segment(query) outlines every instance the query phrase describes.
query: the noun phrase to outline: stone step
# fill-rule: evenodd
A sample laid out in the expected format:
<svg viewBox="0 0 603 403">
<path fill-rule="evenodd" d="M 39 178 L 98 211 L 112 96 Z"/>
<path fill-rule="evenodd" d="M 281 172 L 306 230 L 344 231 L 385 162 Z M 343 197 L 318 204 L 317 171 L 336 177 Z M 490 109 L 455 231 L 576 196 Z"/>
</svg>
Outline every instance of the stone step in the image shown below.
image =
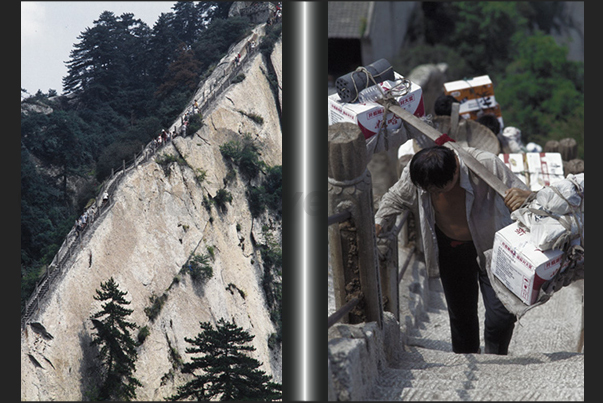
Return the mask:
<svg viewBox="0 0 603 403">
<path fill-rule="evenodd" d="M 476 371 L 468 369 L 459 369 L 447 371 L 438 371 L 434 372 L 417 370 L 395 370 L 382 372 L 373 394 L 377 396 L 381 393 L 378 389 L 400 391 L 409 388 L 419 388 L 437 390 L 476 389 L 502 389 L 506 388 L 513 389 L 517 388 L 526 389 L 542 389 L 551 388 L 556 389 L 581 387 L 584 383 L 583 373 L 573 373 L 572 368 L 564 368 L 564 370 L 552 370 L 534 371 L 528 366 L 521 371 L 517 371 L 517 376 L 500 375 L 497 371 Z"/>
<path fill-rule="evenodd" d="M 390 397 L 386 400 L 415 401 L 584 401 L 584 388 L 559 389 L 516 389 L 512 390 L 508 389 L 476 389 L 438 390 L 418 388 L 410 388 L 402 391 L 400 395 L 396 397 Z"/>
<path fill-rule="evenodd" d="M 537 369 L 541 365 L 555 364 L 562 365 L 576 363 L 583 366 L 584 360 L 584 354 L 572 352 L 540 353 L 534 353 L 518 355 L 510 354 L 506 356 L 487 354 L 456 354 L 451 352 L 411 346 L 406 346 L 399 356 L 395 367 L 401 369 L 423 369 L 472 365 L 478 367 L 499 365 L 509 368 L 513 368 L 517 366 L 523 367 L 530 365 Z"/>
<path fill-rule="evenodd" d="M 482 391 L 517 391 L 518 397 L 501 392 L 492 400 L 521 400 L 529 397 L 528 392 L 535 391 L 533 400 L 578 400 L 583 395 L 584 375 L 584 354 L 562 352 L 549 354 L 535 353 L 518 356 L 502 356 L 483 354 L 460 354 L 414 347 L 407 347 L 408 351 L 401 354 L 396 368 L 388 368 L 381 371 L 379 380 L 372 390 L 370 395 L 377 400 L 466 400 L 482 400 Z M 549 394 L 549 390 L 558 390 L 558 393 Z"/>
</svg>

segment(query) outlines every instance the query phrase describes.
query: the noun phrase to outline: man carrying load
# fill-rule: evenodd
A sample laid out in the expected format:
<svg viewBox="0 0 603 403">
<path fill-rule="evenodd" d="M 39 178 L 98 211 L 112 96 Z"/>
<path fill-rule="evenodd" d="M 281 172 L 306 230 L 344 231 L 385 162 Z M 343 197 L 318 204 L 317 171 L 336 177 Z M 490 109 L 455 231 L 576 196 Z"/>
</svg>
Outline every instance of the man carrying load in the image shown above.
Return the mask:
<svg viewBox="0 0 603 403">
<path fill-rule="evenodd" d="M 486 310 L 485 327 L 485 353 L 507 355 L 516 317 L 507 310 L 497 297 L 488 277 L 484 252 L 492 248 L 495 233 L 513 222 L 509 213 L 520 207 L 531 193 L 525 184 L 518 178 L 492 153 L 472 148 L 465 149 L 489 171 L 501 180 L 509 189 L 503 198 L 482 179 L 467 167 L 459 152 L 443 146 L 434 146 L 417 152 L 402 173 L 400 178 L 382 198 L 375 219 L 377 236 L 389 219 L 407 209 L 418 210 L 426 265 L 431 273 L 439 273 L 443 287 L 450 317 L 452 346 L 454 353 L 480 353 L 478 310 L 478 283 L 481 290 Z"/>
</svg>

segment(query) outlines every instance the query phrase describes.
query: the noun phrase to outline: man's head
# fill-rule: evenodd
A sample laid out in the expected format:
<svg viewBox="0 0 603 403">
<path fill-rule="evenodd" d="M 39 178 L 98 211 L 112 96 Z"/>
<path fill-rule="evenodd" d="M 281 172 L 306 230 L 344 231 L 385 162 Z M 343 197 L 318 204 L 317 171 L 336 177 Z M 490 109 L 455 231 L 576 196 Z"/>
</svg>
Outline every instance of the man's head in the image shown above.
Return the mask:
<svg viewBox="0 0 603 403">
<path fill-rule="evenodd" d="M 491 114 L 485 114 L 481 116 L 475 121 L 487 127 L 488 128 L 496 135 L 500 132 L 500 123 L 495 115 Z"/>
<path fill-rule="evenodd" d="M 434 113 L 437 115 L 445 115 L 450 116 L 451 114 L 452 105 L 454 102 L 458 102 L 454 97 L 450 95 L 446 95 L 442 94 L 436 100 L 434 104 Z"/>
<path fill-rule="evenodd" d="M 454 186 L 458 177 L 458 165 L 455 153 L 449 148 L 442 146 L 436 146 L 428 148 L 422 149 L 414 155 L 410 163 L 410 176 L 414 185 L 429 192 L 434 192 L 438 193 L 447 191 Z"/>
</svg>

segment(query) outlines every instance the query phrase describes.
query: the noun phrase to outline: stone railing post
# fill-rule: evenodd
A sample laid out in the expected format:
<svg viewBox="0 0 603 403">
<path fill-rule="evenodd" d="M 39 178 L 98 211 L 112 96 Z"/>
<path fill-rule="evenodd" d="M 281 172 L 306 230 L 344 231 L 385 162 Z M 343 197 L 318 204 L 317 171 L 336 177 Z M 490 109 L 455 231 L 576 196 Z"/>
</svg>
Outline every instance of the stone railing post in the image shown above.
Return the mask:
<svg viewBox="0 0 603 403">
<path fill-rule="evenodd" d="M 334 290 L 337 310 L 353 297 L 360 297 L 360 303 L 348 314 L 348 323 L 376 322 L 382 328 L 383 314 L 374 224 L 371 175 L 367 168 L 368 159 L 365 138 L 357 126 L 350 123 L 338 123 L 328 127 L 328 215 L 351 211 L 351 219 L 345 222 L 329 226 L 329 240 L 334 283 Z"/>
<path fill-rule="evenodd" d="M 377 240 L 377 246 L 379 254 L 379 265 L 381 284 L 383 295 L 383 309 L 393 314 L 398 321 L 400 320 L 399 315 L 398 282 L 398 242 L 397 235 L 391 232 L 381 233 Z"/>
</svg>

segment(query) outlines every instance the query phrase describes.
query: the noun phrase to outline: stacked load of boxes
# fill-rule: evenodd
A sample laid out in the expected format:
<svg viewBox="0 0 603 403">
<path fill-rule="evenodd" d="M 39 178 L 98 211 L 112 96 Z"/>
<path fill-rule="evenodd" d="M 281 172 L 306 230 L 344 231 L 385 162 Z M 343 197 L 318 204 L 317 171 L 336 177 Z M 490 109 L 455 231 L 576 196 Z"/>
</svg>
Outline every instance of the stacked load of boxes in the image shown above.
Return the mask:
<svg viewBox="0 0 603 403">
<path fill-rule="evenodd" d="M 460 104 L 459 114 L 466 119 L 476 120 L 484 114 L 491 114 L 497 117 L 502 130 L 504 126 L 500 106 L 496 101 L 492 82 L 488 75 L 484 75 L 470 79 L 461 80 L 444 83 L 444 94 L 453 96 Z"/>
</svg>

